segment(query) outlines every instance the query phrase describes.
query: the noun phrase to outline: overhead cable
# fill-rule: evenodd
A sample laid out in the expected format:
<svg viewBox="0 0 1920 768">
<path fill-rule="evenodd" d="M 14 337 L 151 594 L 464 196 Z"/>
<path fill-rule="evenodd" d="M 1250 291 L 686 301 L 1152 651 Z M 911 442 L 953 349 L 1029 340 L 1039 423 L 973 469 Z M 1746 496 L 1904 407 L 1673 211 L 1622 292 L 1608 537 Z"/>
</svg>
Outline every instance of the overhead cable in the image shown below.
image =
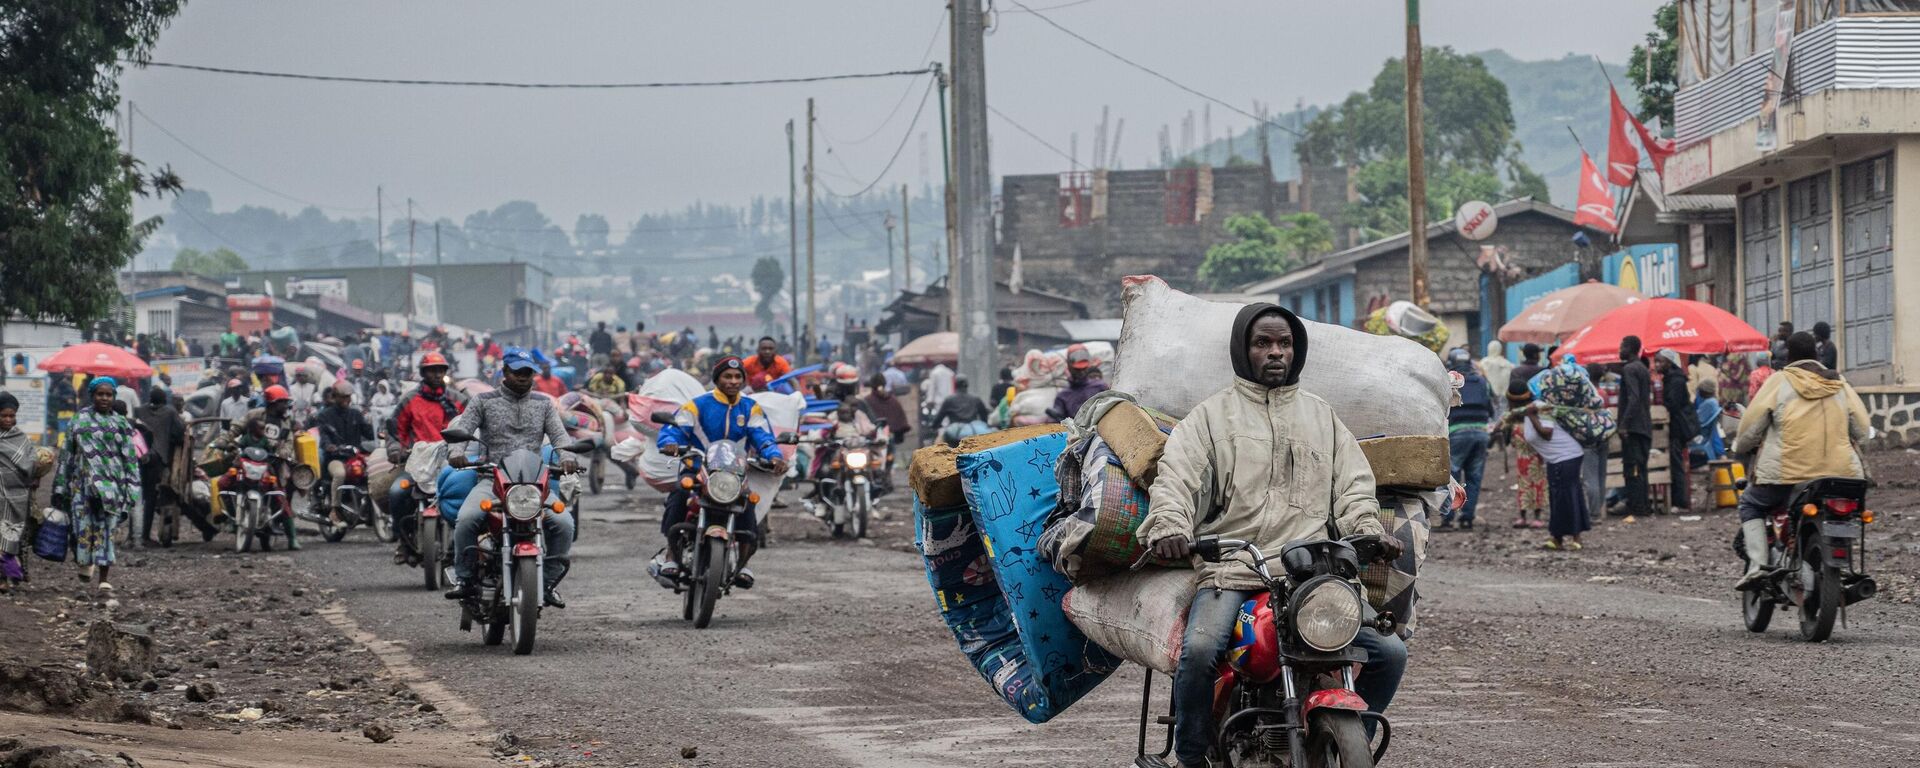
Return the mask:
<svg viewBox="0 0 1920 768">
<path fill-rule="evenodd" d="M 809 83 L 924 75 L 934 71 L 928 66 L 919 69 L 778 78 L 706 81 L 625 82 L 588 83 L 418 79 L 414 78 L 378 78 L 264 71 L 153 61 L 125 61 L 136 66 L 153 67 L 242 76 L 315 81 L 392 85 L 530 89 L 564 89 L 583 90 L 695 88 Z"/>
<path fill-rule="evenodd" d="M 373 210 L 369 207 L 348 207 L 324 205 L 281 192 L 243 175 L 208 155 L 190 144 L 129 101 L 132 113 L 137 114 L 148 123 L 181 146 L 217 168 L 250 185 L 263 191 L 281 198 L 313 207 L 330 210 L 364 213 Z"/>
</svg>

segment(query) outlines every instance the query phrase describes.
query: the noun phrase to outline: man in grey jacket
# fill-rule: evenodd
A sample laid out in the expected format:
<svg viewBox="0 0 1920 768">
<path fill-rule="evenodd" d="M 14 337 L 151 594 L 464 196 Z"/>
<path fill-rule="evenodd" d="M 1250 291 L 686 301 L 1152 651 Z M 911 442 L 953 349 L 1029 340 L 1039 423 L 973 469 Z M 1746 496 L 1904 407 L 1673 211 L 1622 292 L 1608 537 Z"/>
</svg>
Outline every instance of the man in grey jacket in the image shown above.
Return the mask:
<svg viewBox="0 0 1920 768">
<path fill-rule="evenodd" d="M 1229 346 L 1236 378 L 1232 387 L 1206 399 L 1183 419 L 1169 438 L 1151 494 L 1151 507 L 1136 536 L 1162 558 L 1189 557 L 1194 537 L 1209 534 L 1250 541 L 1272 554 L 1291 541 L 1329 537 L 1329 523 L 1341 535 L 1386 533 L 1378 517 L 1373 474 L 1355 439 L 1324 400 L 1300 389 L 1298 382 L 1308 349 L 1305 327 L 1291 312 L 1271 304 L 1252 304 L 1236 316 Z M 1215 727 L 1211 713 L 1218 663 L 1228 646 L 1241 604 L 1265 588 L 1256 574 L 1239 562 L 1206 563 L 1195 557 L 1193 566 L 1201 572 L 1200 588 L 1191 607 L 1175 683 L 1176 753 L 1180 766 L 1204 766 Z M 1369 653 L 1355 688 L 1373 711 L 1383 711 L 1395 694 L 1405 666 L 1406 650 L 1400 638 L 1363 628 L 1353 644 Z M 1396 538 L 1382 537 L 1388 556 L 1399 557 L 1401 547 Z"/>
</svg>

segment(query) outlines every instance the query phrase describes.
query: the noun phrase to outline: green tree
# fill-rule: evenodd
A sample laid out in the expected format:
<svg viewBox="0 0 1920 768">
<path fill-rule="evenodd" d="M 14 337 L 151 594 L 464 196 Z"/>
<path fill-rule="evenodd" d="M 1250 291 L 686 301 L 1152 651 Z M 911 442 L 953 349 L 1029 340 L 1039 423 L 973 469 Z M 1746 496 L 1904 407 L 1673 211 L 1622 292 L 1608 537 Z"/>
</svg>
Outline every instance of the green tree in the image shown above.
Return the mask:
<svg viewBox="0 0 1920 768">
<path fill-rule="evenodd" d="M 208 277 L 221 277 L 249 270 L 249 266 L 245 260 L 231 249 L 223 247 L 209 252 L 188 248 L 183 248 L 179 250 L 171 266 L 172 271 L 195 274 Z"/>
<path fill-rule="evenodd" d="M 1290 244 L 1284 232 L 1260 214 L 1245 214 L 1228 217 L 1223 225 L 1226 232 L 1236 238 L 1235 242 L 1217 244 L 1209 248 L 1198 272 L 1199 279 L 1216 290 L 1231 288 L 1275 276 L 1289 270 L 1294 262 L 1288 248 Z"/>
<path fill-rule="evenodd" d="M 180 10 L 180 0 L 38 0 L 0 4 L 0 233 L 0 319 L 15 314 L 85 325 L 104 316 L 120 297 L 113 274 L 140 250 L 142 240 L 158 226 L 158 220 L 134 221 L 132 196 L 178 191 L 181 181 L 168 169 L 148 173 L 140 162 L 120 151 L 110 120 L 119 103 L 117 78 L 125 60 L 144 61 L 165 24 Z"/>
<path fill-rule="evenodd" d="M 1519 145 L 1514 139 L 1514 120 L 1506 86 L 1490 73 L 1480 56 L 1460 54 L 1447 47 L 1427 48 L 1424 60 L 1425 135 L 1427 158 L 1427 192 L 1430 219 L 1445 220 L 1466 200 L 1530 196 L 1543 201 L 1551 200 L 1544 179 L 1521 159 Z M 1316 115 L 1296 149 L 1301 161 L 1322 167 L 1344 164 L 1357 167 L 1356 192 L 1360 200 L 1349 207 L 1348 219 L 1371 238 L 1405 232 L 1407 216 L 1405 117 L 1405 69 L 1401 59 L 1389 59 L 1367 91 L 1351 94 L 1341 105 Z"/>
<path fill-rule="evenodd" d="M 774 315 L 771 304 L 785 285 L 785 274 L 777 258 L 766 256 L 756 260 L 751 273 L 751 279 L 754 289 L 761 297 L 755 308 L 756 315 L 762 322 L 764 327 L 769 330 L 774 329 Z"/>
<path fill-rule="evenodd" d="M 1279 243 L 1293 264 L 1302 264 L 1333 250 L 1333 227 L 1316 213 L 1303 212 L 1282 216 Z"/>
<path fill-rule="evenodd" d="M 610 228 L 607 219 L 599 214 L 587 213 L 577 217 L 574 236 L 575 244 L 584 251 L 594 252 L 605 251 L 609 246 L 609 238 Z"/>
<path fill-rule="evenodd" d="M 1662 126 L 1670 128 L 1673 124 L 1674 99 L 1678 89 L 1677 74 L 1678 50 L 1677 42 L 1678 26 L 1677 2 L 1668 1 L 1654 12 L 1654 30 L 1646 34 L 1645 45 L 1635 45 L 1630 55 L 1627 78 L 1638 91 L 1640 104 L 1637 116 L 1643 121 L 1659 118 Z"/>
</svg>

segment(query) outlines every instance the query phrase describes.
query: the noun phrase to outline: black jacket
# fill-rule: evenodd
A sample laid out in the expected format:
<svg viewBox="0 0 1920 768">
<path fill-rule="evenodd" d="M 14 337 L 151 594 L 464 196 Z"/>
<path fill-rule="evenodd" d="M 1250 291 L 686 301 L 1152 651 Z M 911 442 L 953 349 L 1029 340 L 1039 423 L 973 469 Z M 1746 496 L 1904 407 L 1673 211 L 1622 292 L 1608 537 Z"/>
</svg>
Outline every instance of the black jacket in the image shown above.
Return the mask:
<svg viewBox="0 0 1920 768">
<path fill-rule="evenodd" d="M 363 442 L 375 439 L 375 434 L 366 416 L 356 409 L 327 406 L 318 412 L 314 420 L 319 432 L 319 446 L 323 455 L 332 456 L 336 449 L 359 450 Z"/>
<path fill-rule="evenodd" d="M 1671 367 L 1662 377 L 1662 400 L 1669 413 L 1669 442 L 1685 444 L 1700 433 L 1698 413 L 1689 390 L 1685 371 L 1677 367 Z"/>
<path fill-rule="evenodd" d="M 1652 431 L 1650 400 L 1652 386 L 1650 370 L 1642 360 L 1631 360 L 1622 367 L 1617 407 L 1618 428 L 1621 433 L 1651 437 Z M 1684 374 L 1681 389 L 1685 389 Z"/>
<path fill-rule="evenodd" d="M 965 392 L 957 392 L 943 401 L 933 421 L 933 427 L 937 429 L 944 424 L 953 423 L 969 423 L 975 421 L 985 421 L 991 414 L 986 404 L 977 397 Z"/>
</svg>

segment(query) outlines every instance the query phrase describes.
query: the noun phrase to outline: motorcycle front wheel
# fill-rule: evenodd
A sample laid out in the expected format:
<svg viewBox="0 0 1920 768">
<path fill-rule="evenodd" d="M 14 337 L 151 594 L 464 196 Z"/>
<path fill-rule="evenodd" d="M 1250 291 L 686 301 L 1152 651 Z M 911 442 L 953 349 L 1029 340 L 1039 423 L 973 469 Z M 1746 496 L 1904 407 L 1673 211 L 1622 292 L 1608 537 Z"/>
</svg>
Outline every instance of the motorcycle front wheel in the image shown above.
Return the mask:
<svg viewBox="0 0 1920 768">
<path fill-rule="evenodd" d="M 696 576 L 695 587 L 699 595 L 693 619 L 695 628 L 702 629 L 710 625 L 713 612 L 725 581 L 729 577 L 725 542 L 718 539 L 706 539 L 701 546 L 704 551 L 704 567 Z"/>
<path fill-rule="evenodd" d="M 513 654 L 518 655 L 529 655 L 534 647 L 539 613 L 542 606 L 542 576 L 537 559 L 525 558 L 515 564 L 515 580 L 516 598 L 511 617 L 513 640 Z"/>
<path fill-rule="evenodd" d="M 589 490 L 591 495 L 598 495 L 603 491 L 605 483 L 605 460 L 601 453 L 596 452 L 592 460 L 592 465 L 588 472 Z"/>
<path fill-rule="evenodd" d="M 369 516 L 371 520 L 371 525 L 378 540 L 384 543 L 396 543 L 398 536 L 391 517 L 386 509 L 374 504 L 370 499 L 367 503 L 371 509 Z"/>
<path fill-rule="evenodd" d="M 1842 602 L 1840 573 L 1837 567 L 1823 566 L 1813 572 L 1813 582 L 1806 590 L 1800 609 L 1800 631 L 1804 639 L 1810 642 L 1826 641 L 1831 635 Z"/>
<path fill-rule="evenodd" d="M 242 500 L 239 513 L 236 517 L 235 540 L 235 553 L 250 552 L 253 546 L 255 533 L 258 526 L 256 517 L 258 512 L 256 505 L 250 500 Z"/>
<path fill-rule="evenodd" d="M 433 591 L 441 588 L 440 580 L 441 568 L 440 556 L 442 549 L 440 542 L 441 526 L 438 518 L 429 519 L 422 516 L 417 523 L 417 531 L 416 535 L 425 589 Z"/>
<path fill-rule="evenodd" d="M 857 540 L 867 538 L 869 525 L 872 513 L 872 498 L 869 488 L 862 487 L 858 494 L 851 520 L 852 526 L 851 537 Z"/>
<path fill-rule="evenodd" d="M 1373 768 L 1374 763 L 1370 752 L 1363 722 L 1357 713 L 1342 711 L 1321 711 L 1314 714 L 1309 726 L 1306 751 L 1310 768 Z"/>
<path fill-rule="evenodd" d="M 323 538 L 330 543 L 338 543 L 344 539 L 351 527 L 349 523 L 344 522 L 348 513 L 347 509 L 343 506 L 334 509 L 332 514 L 321 514 L 318 524 Z M 341 517 L 342 522 L 334 522 L 335 516 Z"/>
</svg>

